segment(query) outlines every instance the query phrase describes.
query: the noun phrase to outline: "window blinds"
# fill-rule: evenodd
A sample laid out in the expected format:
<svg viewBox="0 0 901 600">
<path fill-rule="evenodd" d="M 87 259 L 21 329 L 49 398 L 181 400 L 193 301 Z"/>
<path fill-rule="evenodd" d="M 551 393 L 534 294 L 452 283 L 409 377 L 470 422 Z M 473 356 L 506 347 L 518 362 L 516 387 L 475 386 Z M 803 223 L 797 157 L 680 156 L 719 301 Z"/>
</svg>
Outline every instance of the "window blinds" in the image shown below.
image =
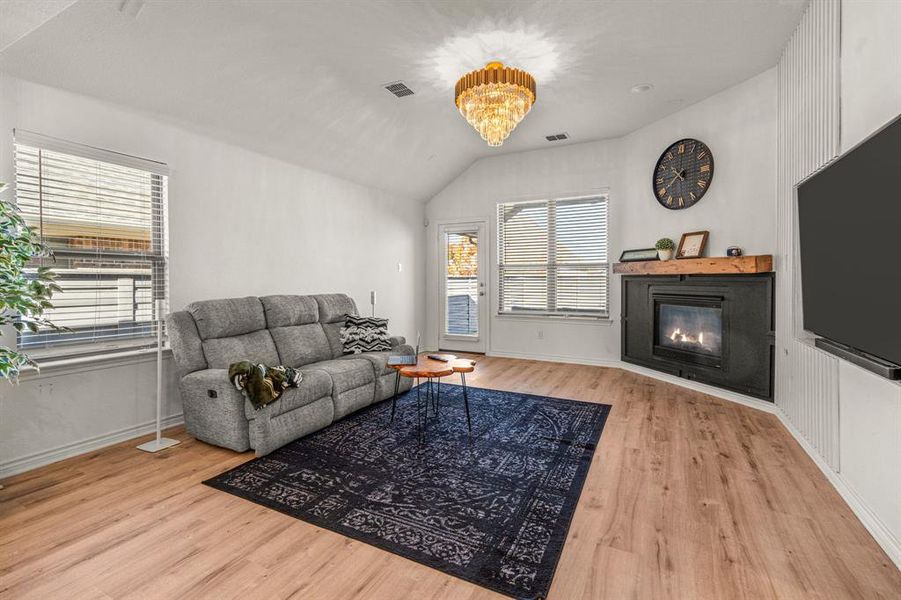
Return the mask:
<svg viewBox="0 0 901 600">
<path fill-rule="evenodd" d="M 543 201 L 498 204 L 499 314 L 537 314 L 567 316 L 606 316 L 608 311 L 607 215 L 607 196 L 555 199 Z"/>
<path fill-rule="evenodd" d="M 77 343 L 89 343 L 98 350 L 153 344 L 159 315 L 155 314 L 157 300 L 163 300 L 161 310 L 165 313 L 167 296 L 167 254 L 165 234 L 166 165 L 24 132 L 15 132 L 16 202 L 27 223 L 40 234 L 44 242 L 54 253 L 56 259 L 36 259 L 34 266 L 46 265 L 53 266 L 62 290 L 53 296 L 54 307 L 44 313 L 51 321 L 69 330 L 60 332 L 48 329 L 19 333 L 19 348 L 52 347 Z"/>
</svg>

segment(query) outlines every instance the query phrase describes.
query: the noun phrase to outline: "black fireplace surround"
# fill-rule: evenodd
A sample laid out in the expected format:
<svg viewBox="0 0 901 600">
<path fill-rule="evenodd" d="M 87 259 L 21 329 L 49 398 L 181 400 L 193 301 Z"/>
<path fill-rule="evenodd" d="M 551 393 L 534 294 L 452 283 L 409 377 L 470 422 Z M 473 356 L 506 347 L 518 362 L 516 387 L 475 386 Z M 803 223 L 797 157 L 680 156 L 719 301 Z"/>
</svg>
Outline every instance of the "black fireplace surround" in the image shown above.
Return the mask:
<svg viewBox="0 0 901 600">
<path fill-rule="evenodd" d="M 631 363 L 771 401 L 773 396 L 774 334 L 774 275 L 770 273 L 738 275 L 684 275 L 662 276 L 650 275 L 624 276 L 622 282 L 622 360 Z"/>
</svg>

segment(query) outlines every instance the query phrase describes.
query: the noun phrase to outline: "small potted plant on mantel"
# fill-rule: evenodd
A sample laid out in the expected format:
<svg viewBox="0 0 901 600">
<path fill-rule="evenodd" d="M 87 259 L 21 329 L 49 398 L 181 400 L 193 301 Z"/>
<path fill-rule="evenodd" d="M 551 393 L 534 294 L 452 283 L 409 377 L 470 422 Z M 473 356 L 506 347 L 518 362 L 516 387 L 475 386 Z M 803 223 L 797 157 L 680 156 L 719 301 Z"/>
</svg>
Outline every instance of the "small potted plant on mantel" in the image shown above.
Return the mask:
<svg viewBox="0 0 901 600">
<path fill-rule="evenodd" d="M 53 307 L 51 300 L 53 293 L 62 290 L 54 281 L 55 275 L 49 266 L 39 266 L 33 274 L 25 274 L 31 259 L 42 257 L 53 259 L 52 253 L 41 241 L 40 235 L 28 227 L 14 204 L 0 197 L 0 329 L 10 325 L 16 330 L 37 332 L 42 326 L 57 330 L 66 329 L 55 325 L 43 316 L 44 311 Z M 5 379 L 13 383 L 17 382 L 20 371 L 27 366 L 37 367 L 36 363 L 25 354 L 0 343 L 0 380 Z M 6 187 L 6 183 L 0 182 L 0 192 Z"/>
<path fill-rule="evenodd" d="M 669 238 L 661 238 L 656 242 L 655 247 L 658 253 L 659 259 L 664 261 L 672 259 L 675 247 L 675 244 L 673 240 Z"/>
</svg>

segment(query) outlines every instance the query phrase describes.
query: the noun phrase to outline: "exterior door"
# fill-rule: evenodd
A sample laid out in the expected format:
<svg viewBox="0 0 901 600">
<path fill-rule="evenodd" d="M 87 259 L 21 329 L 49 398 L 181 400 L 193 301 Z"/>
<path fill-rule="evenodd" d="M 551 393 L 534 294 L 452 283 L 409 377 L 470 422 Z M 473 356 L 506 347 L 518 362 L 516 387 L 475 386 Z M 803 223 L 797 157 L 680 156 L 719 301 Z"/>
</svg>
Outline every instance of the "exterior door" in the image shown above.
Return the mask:
<svg viewBox="0 0 901 600">
<path fill-rule="evenodd" d="M 486 225 L 485 222 L 439 225 L 439 299 L 441 311 L 439 342 L 440 349 L 451 351 L 485 353 L 487 346 L 487 318 L 488 302 L 487 287 L 488 271 L 486 263 L 487 252 Z"/>
</svg>

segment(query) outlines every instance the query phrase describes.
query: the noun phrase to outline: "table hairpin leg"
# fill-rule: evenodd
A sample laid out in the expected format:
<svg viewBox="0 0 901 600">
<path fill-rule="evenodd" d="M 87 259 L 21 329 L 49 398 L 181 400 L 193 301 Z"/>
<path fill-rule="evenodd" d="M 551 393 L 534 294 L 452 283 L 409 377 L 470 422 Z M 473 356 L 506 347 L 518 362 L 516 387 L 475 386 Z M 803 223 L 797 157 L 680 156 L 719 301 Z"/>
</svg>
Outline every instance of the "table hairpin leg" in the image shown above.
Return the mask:
<svg viewBox="0 0 901 600">
<path fill-rule="evenodd" d="M 438 419 L 439 406 L 440 400 L 440 378 L 436 378 L 436 393 L 434 401 L 434 409 L 435 419 Z"/>
<path fill-rule="evenodd" d="M 418 438 L 421 444 L 423 438 L 423 422 L 421 414 L 421 393 L 420 380 L 417 376 L 416 381 L 416 394 L 417 416 L 417 426 Z M 428 400 L 426 397 L 426 403 Z M 426 408 L 427 410 L 427 403 Z"/>
<path fill-rule="evenodd" d="M 467 390 L 465 377 L 465 373 L 461 371 L 460 376 L 461 374 L 462 389 L 464 402 L 465 412 L 467 421 L 468 431 L 471 439 L 472 431 Z"/>
<path fill-rule="evenodd" d="M 395 417 L 396 405 L 397 398 L 399 390 L 400 372 L 399 370 L 395 370 L 396 374 L 396 377 L 394 389 L 394 394 L 392 399 L 392 403 L 390 417 L 390 422 L 393 423 Z"/>
</svg>

